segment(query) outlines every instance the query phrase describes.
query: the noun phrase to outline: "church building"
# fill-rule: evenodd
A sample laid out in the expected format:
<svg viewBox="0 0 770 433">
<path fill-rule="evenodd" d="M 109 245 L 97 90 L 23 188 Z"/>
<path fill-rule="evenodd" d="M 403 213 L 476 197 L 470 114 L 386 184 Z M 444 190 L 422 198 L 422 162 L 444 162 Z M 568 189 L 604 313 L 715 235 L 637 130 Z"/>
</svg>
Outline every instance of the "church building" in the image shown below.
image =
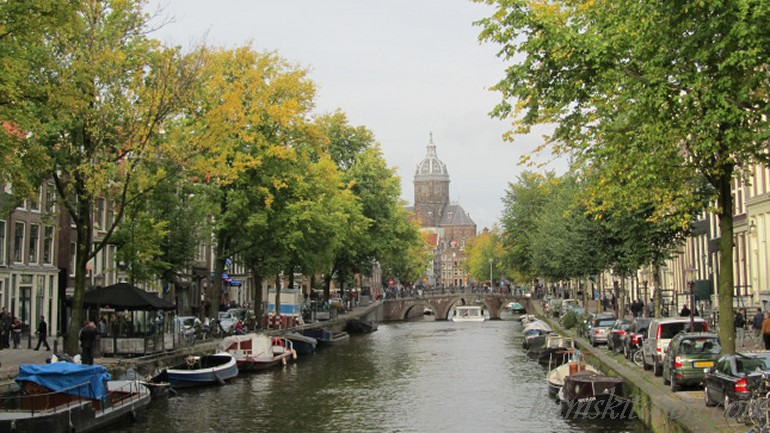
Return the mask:
<svg viewBox="0 0 770 433">
<path fill-rule="evenodd" d="M 426 272 L 423 283 L 432 287 L 439 285 L 446 287 L 455 286 L 464 286 L 468 284 L 468 275 L 465 269 L 465 243 L 476 236 L 476 225 L 465 210 L 458 204 L 450 202 L 449 190 L 450 178 L 445 164 L 438 159 L 436 148 L 431 134 L 426 156 L 417 166 L 414 178 L 414 206 L 409 209 L 418 221 L 422 231 L 428 234 L 429 242 L 433 248 L 434 257 Z"/>
</svg>

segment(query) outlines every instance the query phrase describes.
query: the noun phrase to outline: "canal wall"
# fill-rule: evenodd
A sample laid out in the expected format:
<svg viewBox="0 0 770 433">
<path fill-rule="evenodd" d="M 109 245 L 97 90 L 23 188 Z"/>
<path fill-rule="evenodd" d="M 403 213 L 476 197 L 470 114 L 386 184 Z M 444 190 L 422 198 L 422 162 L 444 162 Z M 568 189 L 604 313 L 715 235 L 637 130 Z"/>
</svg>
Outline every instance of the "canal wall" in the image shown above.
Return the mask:
<svg viewBox="0 0 770 433">
<path fill-rule="evenodd" d="M 542 310 L 533 301 L 531 312 L 550 325 L 555 332 L 572 337 L 588 362 L 606 374 L 611 376 L 624 378 L 625 395 L 633 401 L 635 415 L 654 433 L 709 433 L 713 432 L 730 433 L 744 433 L 749 428 L 731 418 L 725 418 L 721 407 L 706 407 L 701 392 L 694 391 L 673 393 L 669 387 L 663 385 L 662 379 L 626 360 L 622 355 L 609 352 L 605 346 L 593 347 L 588 340 L 577 335 L 573 331 L 562 328 L 557 320 L 544 317 Z"/>
</svg>

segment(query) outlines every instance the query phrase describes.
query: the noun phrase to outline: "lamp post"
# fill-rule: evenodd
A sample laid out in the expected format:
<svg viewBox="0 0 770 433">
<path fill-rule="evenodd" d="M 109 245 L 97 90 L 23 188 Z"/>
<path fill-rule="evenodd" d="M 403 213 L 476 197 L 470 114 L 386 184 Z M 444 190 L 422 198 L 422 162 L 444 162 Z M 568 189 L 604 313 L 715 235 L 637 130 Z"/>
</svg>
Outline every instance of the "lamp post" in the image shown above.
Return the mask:
<svg viewBox="0 0 770 433">
<path fill-rule="evenodd" d="M 493 276 L 493 263 L 494 259 L 490 258 L 489 260 L 490 268 L 490 291 L 494 291 Z"/>
<path fill-rule="evenodd" d="M 688 282 L 690 294 L 690 311 L 689 315 L 690 319 L 690 332 L 694 332 L 694 311 L 695 307 L 694 288 L 694 281 L 693 281 L 696 270 L 693 266 L 690 265 L 684 270 L 688 278 Z"/>
</svg>

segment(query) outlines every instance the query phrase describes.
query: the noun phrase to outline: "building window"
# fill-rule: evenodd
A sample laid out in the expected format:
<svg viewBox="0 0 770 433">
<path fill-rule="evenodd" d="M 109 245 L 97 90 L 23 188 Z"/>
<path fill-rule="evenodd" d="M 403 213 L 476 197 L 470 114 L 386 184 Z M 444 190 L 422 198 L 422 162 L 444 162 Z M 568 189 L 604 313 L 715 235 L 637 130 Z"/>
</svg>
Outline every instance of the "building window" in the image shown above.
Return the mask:
<svg viewBox="0 0 770 433">
<path fill-rule="evenodd" d="M 46 264 L 50 264 L 52 263 L 54 243 L 54 226 L 47 226 L 44 228 L 43 253 L 43 262 Z"/>
<path fill-rule="evenodd" d="M 36 192 L 35 196 L 31 199 L 30 204 L 30 208 L 31 210 L 39 212 L 40 210 L 40 203 L 42 192 L 42 187 L 36 191 Z"/>
<path fill-rule="evenodd" d="M 104 229 L 105 225 L 106 207 L 104 198 L 99 198 L 97 201 L 97 208 L 96 213 L 97 211 L 96 217 L 94 222 L 97 229 Z"/>
<path fill-rule="evenodd" d="M 5 264 L 6 242 L 6 222 L 0 220 L 0 264 Z"/>
<path fill-rule="evenodd" d="M 25 224 L 22 222 L 15 222 L 14 243 L 14 249 L 13 254 L 14 262 L 20 263 L 23 261 L 24 251 L 24 244 Z"/>
<path fill-rule="evenodd" d="M 40 235 L 40 226 L 37 224 L 30 224 L 30 232 L 28 254 L 28 259 L 30 264 L 38 263 L 38 247 Z"/>
<path fill-rule="evenodd" d="M 46 185 L 45 194 L 45 202 L 44 204 L 46 213 L 50 214 L 54 212 L 55 210 L 56 191 L 54 185 L 50 183 Z"/>
<path fill-rule="evenodd" d="M 75 276 L 76 262 L 76 253 L 77 247 L 76 243 L 72 242 L 70 244 L 70 270 L 69 275 L 71 276 Z"/>
</svg>

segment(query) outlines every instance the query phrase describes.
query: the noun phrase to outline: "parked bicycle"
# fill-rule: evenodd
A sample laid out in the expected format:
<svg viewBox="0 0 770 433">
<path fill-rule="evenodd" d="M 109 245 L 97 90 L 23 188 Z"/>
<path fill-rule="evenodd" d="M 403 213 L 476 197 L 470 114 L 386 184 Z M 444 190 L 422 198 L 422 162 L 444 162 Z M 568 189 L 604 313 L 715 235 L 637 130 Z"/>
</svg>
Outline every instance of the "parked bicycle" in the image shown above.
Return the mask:
<svg viewBox="0 0 770 433">
<path fill-rule="evenodd" d="M 770 425 L 767 423 L 770 418 L 770 372 L 764 372 L 754 374 L 748 385 L 751 396 L 748 401 L 736 401 L 725 407 L 725 417 L 734 417 L 748 425 L 752 426 L 750 432 L 757 433 L 770 433 Z"/>
</svg>

